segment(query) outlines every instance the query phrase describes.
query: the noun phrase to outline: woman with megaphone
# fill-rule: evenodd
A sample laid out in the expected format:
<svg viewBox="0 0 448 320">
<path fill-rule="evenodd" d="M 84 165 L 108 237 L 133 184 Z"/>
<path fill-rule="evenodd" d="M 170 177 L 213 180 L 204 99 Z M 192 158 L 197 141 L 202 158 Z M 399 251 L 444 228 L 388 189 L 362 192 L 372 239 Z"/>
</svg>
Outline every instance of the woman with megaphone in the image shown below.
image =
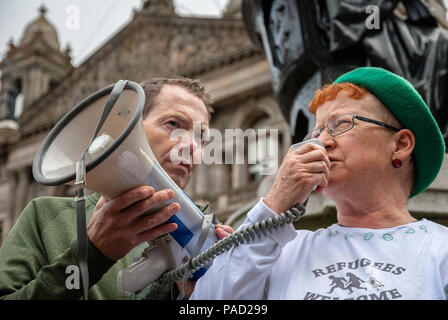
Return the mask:
<svg viewBox="0 0 448 320">
<path fill-rule="evenodd" d="M 441 168 L 445 154 L 444 140 L 438 126 L 424 100 L 407 80 L 382 68 L 362 67 L 342 75 L 333 83 L 317 91 L 310 105 L 310 112 L 315 113 L 316 126 L 305 139 L 318 139 L 324 146 L 308 143 L 288 152 L 279 169 L 269 193 L 248 213 L 247 218 L 240 228 L 280 214 L 299 203 L 304 204 L 313 190 L 332 200 L 336 206 L 338 223 L 316 231 L 296 230 L 289 223 L 260 240 L 237 246 L 215 259 L 213 265 L 197 283 L 191 299 L 272 299 L 337 300 L 448 299 L 448 228 L 425 219 L 417 220 L 409 213 L 407 206 L 409 199 L 424 191 L 436 178 Z"/>
</svg>

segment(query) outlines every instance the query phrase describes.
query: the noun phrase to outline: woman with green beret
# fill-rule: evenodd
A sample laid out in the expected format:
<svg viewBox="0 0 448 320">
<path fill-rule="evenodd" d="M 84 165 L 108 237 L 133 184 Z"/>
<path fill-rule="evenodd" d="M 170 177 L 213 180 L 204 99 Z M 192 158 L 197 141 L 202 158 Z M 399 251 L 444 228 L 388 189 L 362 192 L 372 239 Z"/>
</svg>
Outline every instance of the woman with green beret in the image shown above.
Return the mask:
<svg viewBox="0 0 448 320">
<path fill-rule="evenodd" d="M 407 210 L 408 200 L 425 190 L 438 175 L 445 153 L 445 147 L 440 130 L 422 98 L 407 80 L 381 68 L 363 67 L 342 75 L 332 84 L 318 90 L 310 105 L 310 110 L 316 116 L 316 125 L 307 138 L 318 138 L 324 147 L 309 143 L 288 152 L 279 169 L 269 192 L 248 214 L 242 227 L 284 212 L 298 203 L 303 205 L 313 190 L 332 200 L 336 205 L 338 223 L 317 231 L 295 230 L 290 223 L 272 232 L 269 236 L 236 247 L 216 258 L 212 266 L 196 284 L 192 299 L 342 299 L 369 300 L 416 299 L 448 299 L 448 228 L 425 219 L 417 220 Z"/>
</svg>

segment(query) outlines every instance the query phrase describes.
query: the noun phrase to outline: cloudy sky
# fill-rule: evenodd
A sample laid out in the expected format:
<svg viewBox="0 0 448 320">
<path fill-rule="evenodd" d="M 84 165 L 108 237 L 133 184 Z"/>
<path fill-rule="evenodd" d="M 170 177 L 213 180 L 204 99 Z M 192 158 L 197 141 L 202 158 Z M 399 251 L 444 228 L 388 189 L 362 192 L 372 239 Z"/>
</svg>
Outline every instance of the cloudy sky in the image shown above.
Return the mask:
<svg viewBox="0 0 448 320">
<path fill-rule="evenodd" d="M 0 0 L 0 60 L 4 55 L 7 49 L 7 44 L 11 38 L 17 44 L 26 25 L 39 16 L 39 8 L 43 3 L 48 10 L 46 17 L 56 27 L 62 49 L 69 43 L 72 48 L 72 63 L 77 66 L 126 24 L 131 19 L 133 8 L 140 9 L 142 0 Z M 177 13 L 181 15 L 194 15 L 219 17 L 225 9 L 229 0 L 174 0 Z M 75 19 L 78 12 L 79 19 Z"/>
<path fill-rule="evenodd" d="M 142 0 L 0 0 L 0 59 L 4 56 L 9 40 L 13 39 L 16 45 L 20 39 L 25 26 L 39 15 L 38 8 L 43 4 L 47 7 L 48 11 L 46 15 L 49 21 L 56 27 L 61 45 L 64 50 L 68 42 L 72 49 L 72 63 L 77 66 L 126 24 L 131 19 L 133 9 L 141 7 Z M 195 15 L 220 17 L 230 0 L 174 0 L 177 13 L 181 15 Z M 78 27 L 73 24 L 77 22 L 72 17 L 76 10 L 79 14 Z M 448 0 L 443 0 L 447 6 Z"/>
</svg>

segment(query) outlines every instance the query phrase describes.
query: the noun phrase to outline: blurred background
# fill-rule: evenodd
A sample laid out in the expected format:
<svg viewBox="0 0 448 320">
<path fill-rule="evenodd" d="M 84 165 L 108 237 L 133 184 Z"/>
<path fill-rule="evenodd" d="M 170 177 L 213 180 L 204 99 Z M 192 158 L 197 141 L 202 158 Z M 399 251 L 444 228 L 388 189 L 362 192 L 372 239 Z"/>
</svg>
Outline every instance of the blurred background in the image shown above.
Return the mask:
<svg viewBox="0 0 448 320">
<path fill-rule="evenodd" d="M 278 129 L 278 164 L 286 153 L 300 124 L 287 118 L 278 103 L 273 88 L 271 67 L 264 51 L 249 36 L 243 19 L 242 0 L 20 0 L 11 1 L 0 0 L 0 244 L 27 203 L 37 196 L 73 196 L 73 188 L 69 186 L 46 187 L 35 182 L 31 170 L 34 157 L 41 143 L 49 131 L 68 110 L 92 93 L 120 79 L 127 79 L 138 82 L 154 77 L 178 75 L 200 79 L 213 99 L 215 111 L 210 126 L 223 132 L 227 129 Z M 216 213 L 220 221 L 237 227 L 260 196 L 265 194 L 272 183 L 273 176 L 260 175 L 262 158 L 257 158 L 257 164 L 224 164 L 200 165 L 185 190 L 192 199 L 200 204 L 211 203 L 207 211 Z M 446 163 L 440 175 L 429 189 L 409 202 L 409 209 L 416 218 L 424 217 L 448 225 L 448 171 Z M 307 207 L 307 214 L 296 228 L 315 229 L 326 226 L 337 220 L 333 202 L 313 193 Z M 447 30 L 446 11 L 447 0 L 442 0 L 437 10 L 439 27 Z M 247 143 L 245 147 L 245 156 L 256 152 L 256 147 Z M 223 153 L 235 145 L 223 142 Z M 305 106 L 308 101 L 299 101 Z"/>
</svg>

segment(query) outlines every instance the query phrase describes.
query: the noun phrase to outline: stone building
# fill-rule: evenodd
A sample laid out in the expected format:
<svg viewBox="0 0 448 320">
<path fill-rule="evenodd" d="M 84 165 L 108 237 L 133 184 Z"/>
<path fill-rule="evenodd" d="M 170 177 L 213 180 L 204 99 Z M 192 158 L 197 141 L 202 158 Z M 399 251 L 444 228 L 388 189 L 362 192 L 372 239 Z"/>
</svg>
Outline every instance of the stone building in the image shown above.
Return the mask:
<svg viewBox="0 0 448 320">
<path fill-rule="evenodd" d="M 253 46 L 246 34 L 240 11 L 240 1 L 231 1 L 222 19 L 182 17 L 175 14 L 173 4 L 169 1 L 145 1 L 141 10 L 135 11 L 130 22 L 101 47 L 76 68 L 71 65 L 69 48 L 61 52 L 56 30 L 46 18 L 46 10 L 41 8 L 38 17 L 26 27 L 18 44 L 10 42 L 8 52 L 1 62 L 0 67 L 2 73 L 1 84 L 0 116 L 3 118 L 0 125 L 2 138 L 0 155 L 0 223 L 3 240 L 24 207 L 32 198 L 45 195 L 72 196 L 74 190 L 69 186 L 46 187 L 35 182 L 31 170 L 33 159 L 41 143 L 50 130 L 65 113 L 90 94 L 120 79 L 127 79 L 137 82 L 156 76 L 182 75 L 202 80 L 213 100 L 215 111 L 211 126 L 224 132 L 224 128 L 250 128 L 256 126 L 278 128 L 284 147 L 290 144 L 288 129 L 271 94 L 269 67 L 260 51 Z M 259 180 L 257 173 L 246 165 L 215 165 L 200 165 L 185 191 L 196 201 L 211 203 L 210 211 L 216 212 L 221 220 L 225 220 L 230 213 L 255 197 Z M 14 106 L 24 109 L 17 119 L 9 115 Z M 232 141 L 225 148 L 232 147 Z"/>
<path fill-rule="evenodd" d="M 47 19 L 45 7 L 40 9 L 39 16 L 26 27 L 18 43 L 10 42 L 8 53 L 1 59 L 0 124 L 0 244 L 25 206 L 32 198 L 45 195 L 73 196 L 73 189 L 69 186 L 45 187 L 35 182 L 31 170 L 34 157 L 41 143 L 49 131 L 68 110 L 92 93 L 120 79 L 127 79 L 137 82 L 153 77 L 179 75 L 201 79 L 213 99 L 215 112 L 210 126 L 224 133 L 224 129 L 277 129 L 278 149 L 276 154 L 279 164 L 291 143 L 290 129 L 273 97 L 269 65 L 262 53 L 251 42 L 247 36 L 240 12 L 241 1 L 231 0 L 225 14 L 221 19 L 177 16 L 171 1 L 145 0 L 141 10 L 133 12 L 133 18 L 106 43 L 89 56 L 80 66 L 74 68 L 70 61 L 70 48 L 61 49 L 56 30 Z M 237 226 L 257 197 L 264 194 L 272 182 L 272 176 L 261 176 L 259 158 L 257 163 L 200 165 L 185 190 L 196 202 L 210 202 L 209 212 L 215 212 L 221 221 Z M 447 224 L 448 204 L 448 168 L 445 163 L 443 170 L 429 190 L 411 200 L 410 211 L 418 217 L 426 217 Z M 309 200 L 308 215 L 303 218 L 299 228 L 315 228 L 328 225 L 335 220 L 334 204 L 314 193 Z M 233 149 L 234 139 L 222 141 L 222 154 Z M 248 141 L 244 148 L 246 156 L 255 149 Z M 19 107 L 20 117 L 14 117 Z"/>
</svg>

